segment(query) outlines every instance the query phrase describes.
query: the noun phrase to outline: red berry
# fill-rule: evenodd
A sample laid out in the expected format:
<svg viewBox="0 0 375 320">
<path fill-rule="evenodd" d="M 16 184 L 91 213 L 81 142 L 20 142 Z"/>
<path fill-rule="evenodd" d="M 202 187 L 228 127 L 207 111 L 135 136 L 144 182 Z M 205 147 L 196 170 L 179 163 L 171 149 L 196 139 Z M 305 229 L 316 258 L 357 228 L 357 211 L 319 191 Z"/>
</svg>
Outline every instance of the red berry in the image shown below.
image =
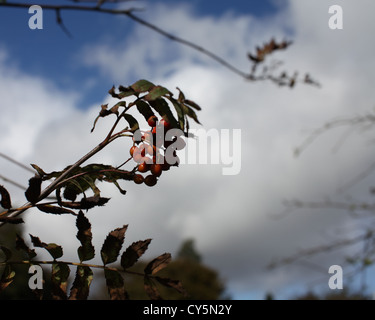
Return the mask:
<svg viewBox="0 0 375 320">
<path fill-rule="evenodd" d="M 143 163 L 139 164 L 138 169 L 138 171 L 143 173 L 148 171 L 149 169 L 149 165 L 145 162 L 141 162 Z"/>
<path fill-rule="evenodd" d="M 162 172 L 162 166 L 159 164 L 152 164 L 151 167 L 151 173 L 156 176 L 160 176 Z"/>
<path fill-rule="evenodd" d="M 146 185 L 151 187 L 155 185 L 156 185 L 157 181 L 157 177 L 154 175 L 149 175 L 145 177 L 144 182 Z"/>
<path fill-rule="evenodd" d="M 151 127 L 155 127 L 157 123 L 158 119 L 154 114 L 152 117 L 151 115 L 148 119 L 148 121 L 147 121 L 149 126 Z"/>
<path fill-rule="evenodd" d="M 164 130 L 167 131 L 169 130 L 171 126 L 169 122 L 167 120 L 163 119 L 159 122 L 159 123 L 164 126 Z"/>
<path fill-rule="evenodd" d="M 133 181 L 137 184 L 141 184 L 145 181 L 144 180 L 143 176 L 139 174 L 135 174 L 133 178 Z"/>
<path fill-rule="evenodd" d="M 133 156 L 134 152 L 137 148 L 136 146 L 132 146 L 129 151 L 131 156 Z"/>
</svg>

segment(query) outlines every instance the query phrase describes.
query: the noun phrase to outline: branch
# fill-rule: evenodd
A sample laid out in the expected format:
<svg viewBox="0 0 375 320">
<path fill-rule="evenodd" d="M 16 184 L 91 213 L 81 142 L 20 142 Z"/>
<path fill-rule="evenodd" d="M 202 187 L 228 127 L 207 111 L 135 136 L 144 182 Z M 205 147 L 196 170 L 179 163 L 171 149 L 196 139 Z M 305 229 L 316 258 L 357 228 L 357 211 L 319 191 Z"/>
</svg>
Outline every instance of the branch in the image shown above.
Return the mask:
<svg viewBox="0 0 375 320">
<path fill-rule="evenodd" d="M 336 242 L 327 245 L 319 246 L 308 249 L 302 250 L 298 253 L 289 257 L 282 259 L 277 262 L 271 263 L 268 267 L 269 269 L 273 269 L 280 266 L 280 265 L 291 264 L 293 263 L 302 257 L 307 257 L 318 254 L 324 252 L 329 252 L 333 250 L 336 250 L 340 248 L 350 246 L 359 243 L 368 239 L 374 235 L 369 231 L 356 237 L 340 240 Z"/>
<path fill-rule="evenodd" d="M 48 261 L 43 261 L 31 260 L 33 261 L 27 260 L 21 260 L 19 261 L 12 261 L 0 262 L 0 266 L 4 266 L 8 264 L 22 264 L 33 265 L 38 264 L 47 265 L 59 263 L 62 264 L 70 265 L 74 266 L 85 267 L 101 269 L 105 270 L 121 272 L 125 273 L 144 277 L 146 275 L 144 274 L 139 272 L 120 269 L 103 265 L 92 264 L 73 262 L 56 260 Z M 153 275 L 148 275 L 148 277 L 153 278 L 157 277 Z"/>
<path fill-rule="evenodd" d="M 128 1 L 130 0 L 70 0 L 73 2 L 79 3 L 83 2 L 90 3 L 96 2 L 97 6 L 63 5 L 43 5 L 43 9 L 55 11 L 57 16 L 57 22 L 68 36 L 72 36 L 63 23 L 60 15 L 60 11 L 65 10 L 72 10 L 104 13 L 118 15 L 124 15 L 136 22 L 171 40 L 191 48 L 207 56 L 220 64 L 232 72 L 249 81 L 258 81 L 269 80 L 280 86 L 288 86 L 292 89 L 297 82 L 319 87 L 321 85 L 312 79 L 307 73 L 303 79 L 297 79 L 297 73 L 291 76 L 288 75 L 284 72 L 276 77 L 267 71 L 274 69 L 265 67 L 263 73 L 259 75 L 255 75 L 256 66 L 264 61 L 265 56 L 271 53 L 275 50 L 286 49 L 292 42 L 283 41 L 279 45 L 272 39 L 269 43 L 265 44 L 263 48 L 257 48 L 258 56 L 254 56 L 248 53 L 248 56 L 253 65 L 250 73 L 244 72 L 214 53 L 192 42 L 174 35 L 164 30 L 153 24 L 134 15 L 132 11 L 142 10 L 138 8 L 132 8 L 124 10 L 103 8 L 101 4 L 110 3 L 116 3 Z M 0 6 L 20 8 L 29 8 L 30 4 L 16 3 L 0 3 Z M 259 52 L 262 56 L 259 60 Z"/>
<path fill-rule="evenodd" d="M 6 217 L 12 218 L 16 217 L 32 207 L 37 203 L 42 200 L 46 198 L 57 188 L 59 184 L 67 178 L 71 172 L 72 172 L 82 164 L 100 151 L 110 143 L 121 136 L 117 134 L 110 135 L 112 134 L 124 113 L 129 109 L 129 105 L 118 117 L 111 129 L 110 132 L 102 142 L 90 151 L 70 167 L 58 177 L 40 193 L 39 197 L 34 205 L 30 202 L 27 203 L 20 208 L 11 213 Z M 0 228 L 6 224 L 6 222 L 0 222 Z M 0 213 L 0 215 L 8 213 L 8 210 Z"/>
<path fill-rule="evenodd" d="M 11 157 L 6 155 L 2 153 L 0 153 L 0 157 L 2 157 L 7 160 L 26 170 L 32 173 L 34 173 L 34 171 L 29 167 L 19 162 Z"/>
<path fill-rule="evenodd" d="M 338 127 L 349 126 L 357 126 L 363 130 L 367 130 L 375 125 L 375 113 L 369 113 L 364 115 L 360 116 L 345 118 L 334 120 L 326 123 L 321 127 L 313 131 L 305 140 L 301 145 L 294 150 L 294 155 L 297 157 L 310 145 L 320 136 L 326 132 L 330 130 Z"/>
</svg>

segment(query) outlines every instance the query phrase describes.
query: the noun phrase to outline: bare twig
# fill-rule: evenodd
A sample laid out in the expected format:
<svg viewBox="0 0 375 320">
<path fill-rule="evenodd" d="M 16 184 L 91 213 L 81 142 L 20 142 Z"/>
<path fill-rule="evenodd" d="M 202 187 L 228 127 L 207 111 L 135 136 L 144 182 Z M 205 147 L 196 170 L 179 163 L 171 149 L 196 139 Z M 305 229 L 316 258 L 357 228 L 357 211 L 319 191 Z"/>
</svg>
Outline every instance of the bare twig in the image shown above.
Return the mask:
<svg viewBox="0 0 375 320">
<path fill-rule="evenodd" d="M 245 79 L 251 81 L 260 81 L 269 80 L 280 86 L 286 86 L 293 88 L 297 82 L 320 87 L 307 73 L 303 79 L 297 79 L 297 73 L 291 76 L 284 72 L 278 76 L 271 74 L 267 68 L 268 72 L 264 72 L 259 75 L 255 74 L 256 68 L 258 64 L 264 61 L 264 56 L 270 53 L 274 50 L 284 49 L 289 46 L 292 42 L 285 41 L 278 45 L 273 39 L 262 49 L 271 50 L 268 52 L 262 52 L 262 60 L 258 61 L 256 57 L 249 55 L 250 59 L 253 63 L 250 74 L 241 70 L 211 51 L 192 42 L 172 34 L 145 20 L 133 14 L 134 11 L 141 10 L 138 8 L 132 8 L 123 10 L 119 9 L 112 9 L 101 6 L 106 3 L 117 3 L 129 1 L 130 0 L 70 0 L 76 3 L 96 3 L 96 6 L 66 5 L 43 5 L 43 9 L 56 11 L 57 19 L 57 23 L 70 38 L 71 34 L 66 28 L 61 18 L 60 12 L 64 10 L 71 10 L 104 13 L 118 15 L 124 15 L 136 22 L 171 40 L 191 48 L 207 56 L 220 64 L 232 72 Z M 31 5 L 22 3 L 13 3 L 8 2 L 4 3 L 0 3 L 0 6 L 19 8 L 27 8 Z"/>
<path fill-rule="evenodd" d="M 291 264 L 300 259 L 312 256 L 320 253 L 333 251 L 343 247 L 345 247 L 359 243 L 368 239 L 373 236 L 372 231 L 367 231 L 367 232 L 358 236 L 341 240 L 325 245 L 315 247 L 308 249 L 302 250 L 296 254 L 272 263 L 267 268 L 273 269 L 282 265 Z"/>
<path fill-rule="evenodd" d="M 1 157 L 9 161 L 26 170 L 30 172 L 35 173 L 34 170 L 33 170 L 29 167 L 25 165 L 11 157 L 5 154 L 1 153 L 0 152 L 0 157 Z"/>
</svg>

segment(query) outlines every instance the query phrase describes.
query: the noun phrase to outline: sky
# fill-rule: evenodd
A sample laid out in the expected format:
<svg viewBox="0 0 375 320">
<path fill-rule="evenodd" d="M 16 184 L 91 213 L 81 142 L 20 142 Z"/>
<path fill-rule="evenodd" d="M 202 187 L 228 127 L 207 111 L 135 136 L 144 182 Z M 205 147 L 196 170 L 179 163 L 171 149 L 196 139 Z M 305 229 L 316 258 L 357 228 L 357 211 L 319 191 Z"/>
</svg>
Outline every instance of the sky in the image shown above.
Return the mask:
<svg viewBox="0 0 375 320">
<path fill-rule="evenodd" d="M 295 199 L 308 202 L 339 201 L 371 201 L 371 175 L 341 192 L 341 188 L 372 164 L 374 155 L 371 130 L 332 129 L 317 139 L 297 158 L 292 151 L 304 142 L 312 132 L 330 120 L 373 113 L 375 66 L 373 56 L 374 44 L 368 38 L 375 26 L 372 17 L 375 4 L 370 0 L 357 2 L 342 0 L 344 29 L 330 30 L 328 9 L 335 1 L 311 0 L 259 1 L 131 1 L 124 6 L 142 8 L 137 15 L 165 30 L 208 49 L 245 72 L 251 70 L 247 54 L 272 38 L 293 40 L 293 45 L 288 50 L 272 55 L 271 60 L 283 62 L 280 71 L 308 73 L 322 84 L 320 88 L 299 84 L 294 88 L 281 88 L 270 82 L 249 82 L 199 52 L 173 42 L 125 17 L 77 12 L 62 12 L 63 22 L 73 37 L 68 37 L 56 23 L 55 12 L 43 11 L 43 30 L 29 30 L 28 23 L 29 15 L 26 9 L 0 8 L 0 151 L 25 164 L 36 163 L 47 172 L 62 169 L 80 158 L 103 139 L 112 121 L 102 118 L 93 134 L 89 132 L 102 103 L 113 103 L 106 92 L 114 85 L 129 85 L 140 79 L 147 79 L 178 94 L 177 87 L 203 108 L 198 115 L 203 126 L 194 125 L 193 129 L 220 131 L 224 129 L 229 131 L 229 152 L 241 168 L 235 175 L 224 175 L 223 170 L 230 165 L 221 158 L 218 164 L 184 164 L 163 174 L 157 185 L 151 189 L 143 185 L 123 184 L 128 193 L 124 197 L 112 186 L 100 184 L 101 191 L 112 198 L 106 206 L 88 212 L 98 253 L 108 231 L 129 223 L 125 242 L 153 238 L 145 258 L 152 258 L 164 252 L 175 253 L 183 239 L 193 238 L 205 264 L 217 270 L 225 282 L 228 293 L 235 299 L 262 299 L 270 291 L 276 298 L 287 299 L 309 290 L 328 290 L 329 266 L 342 263 L 349 251 L 332 252 L 272 270 L 265 269 L 269 263 L 296 254 L 299 250 L 321 245 L 353 235 L 373 225 L 371 218 L 354 219 L 346 210 L 321 208 L 287 211 L 284 202 Z M 53 242 L 63 245 L 66 259 L 76 259 L 75 217 L 47 215 L 36 210 L 24 214 L 28 233 L 39 236 L 44 242 Z M 127 158 L 131 142 L 125 140 L 110 146 L 91 161 L 117 165 Z M 25 186 L 32 174 L 0 158 L 0 173 Z M 11 193 L 13 202 L 21 204 L 25 201 L 23 191 L 1 180 Z M 240 149 L 234 132 L 241 132 Z M 193 146 L 189 144 L 186 152 L 194 154 Z M 350 285 L 349 278 L 344 278 L 344 285 Z M 221 135 L 218 144 L 227 141 Z"/>
</svg>

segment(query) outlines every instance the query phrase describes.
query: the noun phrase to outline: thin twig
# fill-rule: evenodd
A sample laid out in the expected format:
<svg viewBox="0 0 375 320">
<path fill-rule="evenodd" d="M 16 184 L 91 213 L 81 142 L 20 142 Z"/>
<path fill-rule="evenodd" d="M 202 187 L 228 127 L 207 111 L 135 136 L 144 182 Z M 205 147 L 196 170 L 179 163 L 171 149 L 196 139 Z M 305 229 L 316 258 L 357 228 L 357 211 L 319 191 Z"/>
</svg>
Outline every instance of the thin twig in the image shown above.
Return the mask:
<svg viewBox="0 0 375 320">
<path fill-rule="evenodd" d="M 31 260 L 33 261 L 27 260 L 21 260 L 19 261 L 12 261 L 0 262 L 0 266 L 10 264 L 26 264 L 30 265 L 41 264 L 43 265 L 60 263 L 68 265 L 83 267 L 95 268 L 100 269 L 121 272 L 134 275 L 143 276 L 144 276 L 144 274 L 139 272 L 120 269 L 112 267 L 108 267 L 104 265 L 91 264 L 75 262 L 64 261 L 56 260 L 49 261 L 45 261 Z M 151 275 L 149 275 L 149 277 L 154 277 Z"/>
<path fill-rule="evenodd" d="M 49 10 L 53 10 L 59 13 L 60 11 L 65 10 L 72 10 L 105 13 L 119 15 L 125 15 L 134 21 L 158 33 L 171 40 L 182 44 L 192 48 L 204 54 L 219 63 L 233 72 L 248 80 L 252 80 L 253 76 L 240 70 L 212 52 L 190 41 L 180 38 L 138 17 L 133 14 L 133 11 L 141 9 L 136 8 L 132 8 L 124 10 L 112 9 L 105 8 L 101 7 L 97 7 L 73 5 L 42 5 L 43 9 Z M 2 6 L 20 8 L 28 8 L 31 6 L 29 4 L 17 3 L 1 3 L 0 5 Z M 62 22 L 58 19 L 58 23 L 63 26 Z M 81 2 L 79 1 L 73 1 L 76 2 Z M 65 33 L 67 31 L 64 29 Z"/>
<path fill-rule="evenodd" d="M 36 172 L 29 167 L 23 164 L 9 156 L 2 153 L 0 153 L 0 157 L 2 157 L 7 160 L 26 170 L 30 172 L 34 173 Z"/>
</svg>

